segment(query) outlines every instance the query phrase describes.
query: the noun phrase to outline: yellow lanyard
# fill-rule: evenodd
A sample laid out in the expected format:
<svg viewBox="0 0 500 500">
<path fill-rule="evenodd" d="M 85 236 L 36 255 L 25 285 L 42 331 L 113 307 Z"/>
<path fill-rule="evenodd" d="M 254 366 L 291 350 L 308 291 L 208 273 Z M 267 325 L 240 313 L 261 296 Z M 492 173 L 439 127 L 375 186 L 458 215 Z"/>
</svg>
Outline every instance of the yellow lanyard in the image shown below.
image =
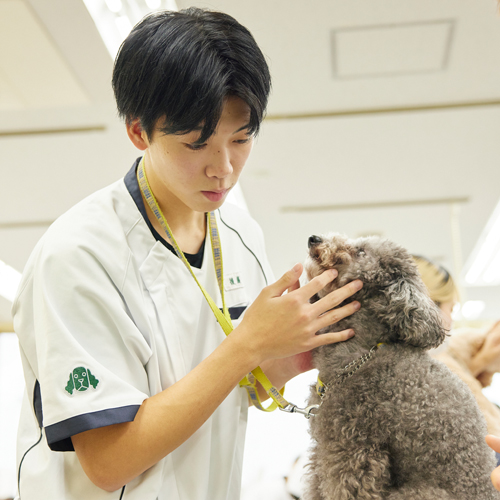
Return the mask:
<svg viewBox="0 0 500 500">
<path fill-rule="evenodd" d="M 184 254 L 178 245 L 150 187 L 146 176 L 143 157 L 138 167 L 137 176 L 140 189 L 150 208 L 159 222 L 175 252 L 185 265 L 198 285 L 224 332 L 228 336 L 234 328 L 225 302 L 223 280 L 223 270 L 222 253 L 216 219 L 214 213 L 207 213 L 207 227 L 209 228 L 215 269 L 223 306 L 223 314 L 214 301 L 199 282 Z M 263 411 L 272 411 L 279 407 L 283 409 L 292 406 L 283 398 L 284 388 L 280 391 L 273 386 L 260 367 L 256 367 L 238 384 L 246 388 L 254 406 Z M 273 403 L 267 408 L 263 407 L 259 398 L 256 383 L 257 379 L 272 399 Z"/>
</svg>

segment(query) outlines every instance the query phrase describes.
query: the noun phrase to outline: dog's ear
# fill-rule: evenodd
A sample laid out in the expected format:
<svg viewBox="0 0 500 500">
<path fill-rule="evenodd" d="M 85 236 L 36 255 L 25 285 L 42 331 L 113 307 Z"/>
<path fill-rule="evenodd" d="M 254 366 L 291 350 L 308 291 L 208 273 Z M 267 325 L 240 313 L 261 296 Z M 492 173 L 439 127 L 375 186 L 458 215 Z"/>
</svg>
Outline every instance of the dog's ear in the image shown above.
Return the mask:
<svg viewBox="0 0 500 500">
<path fill-rule="evenodd" d="M 386 300 L 385 311 L 379 310 L 380 319 L 389 326 L 395 341 L 403 342 L 413 346 L 428 349 L 437 347 L 445 340 L 446 332 L 443 326 L 440 311 L 427 293 L 425 287 L 420 279 L 410 279 L 401 278 L 383 289 Z"/>
</svg>

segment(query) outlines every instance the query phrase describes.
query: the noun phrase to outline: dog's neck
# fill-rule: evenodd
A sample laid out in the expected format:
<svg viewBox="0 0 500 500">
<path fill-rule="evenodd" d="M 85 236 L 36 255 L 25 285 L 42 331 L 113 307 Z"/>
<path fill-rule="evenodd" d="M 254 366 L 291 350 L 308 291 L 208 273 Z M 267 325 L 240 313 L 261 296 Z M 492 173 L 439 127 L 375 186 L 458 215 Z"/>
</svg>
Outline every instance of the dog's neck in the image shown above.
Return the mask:
<svg viewBox="0 0 500 500">
<path fill-rule="evenodd" d="M 314 354 L 314 361 L 315 367 L 319 369 L 320 373 L 327 372 L 330 374 L 341 371 L 344 367 L 353 361 L 369 352 L 371 348 L 381 342 L 388 342 L 389 334 L 387 327 L 378 322 L 374 318 L 370 318 L 369 312 L 360 310 L 353 316 L 343 320 L 329 328 L 328 331 L 340 331 L 351 327 L 355 333 L 354 337 L 346 341 L 324 346 L 316 350 Z"/>
</svg>

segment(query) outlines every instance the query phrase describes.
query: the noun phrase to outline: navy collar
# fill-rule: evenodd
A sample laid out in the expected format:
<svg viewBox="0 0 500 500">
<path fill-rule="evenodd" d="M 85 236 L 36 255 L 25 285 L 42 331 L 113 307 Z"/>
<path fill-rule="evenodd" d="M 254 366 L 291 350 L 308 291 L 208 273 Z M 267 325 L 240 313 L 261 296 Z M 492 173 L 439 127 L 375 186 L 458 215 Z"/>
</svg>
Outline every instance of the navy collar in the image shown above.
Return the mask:
<svg viewBox="0 0 500 500">
<path fill-rule="evenodd" d="M 147 215 L 137 178 L 136 172 L 141 158 L 138 158 L 124 178 L 125 185 L 155 239 L 163 244 L 169 250 L 176 255 L 175 249 L 158 233 L 151 223 Z M 183 253 L 191 266 L 197 268 L 201 268 L 203 261 L 205 245 L 205 239 L 203 242 L 198 253 L 194 254 Z"/>
</svg>

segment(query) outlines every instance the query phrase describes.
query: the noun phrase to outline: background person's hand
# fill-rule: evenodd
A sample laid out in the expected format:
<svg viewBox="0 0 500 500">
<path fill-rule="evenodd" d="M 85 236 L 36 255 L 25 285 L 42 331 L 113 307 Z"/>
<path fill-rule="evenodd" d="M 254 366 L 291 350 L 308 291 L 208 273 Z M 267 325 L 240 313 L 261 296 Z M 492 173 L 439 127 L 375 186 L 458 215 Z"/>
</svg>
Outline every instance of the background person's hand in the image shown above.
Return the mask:
<svg viewBox="0 0 500 500">
<path fill-rule="evenodd" d="M 485 366 L 485 371 L 494 371 L 492 372 L 500 371 L 500 321 L 498 321 L 492 327 L 487 334 L 485 341 L 481 350 L 480 351 L 484 351 L 485 359 L 488 363 L 486 367 Z"/>
<path fill-rule="evenodd" d="M 472 359 L 470 363 L 470 367 L 472 372 L 476 377 L 484 372 L 488 372 L 492 373 L 500 371 L 500 322 L 498 320 L 488 332 L 486 336 L 483 344 L 477 353 Z"/>
<path fill-rule="evenodd" d="M 498 453 L 500 453 L 500 438 L 489 434 L 486 438 L 486 442 L 492 449 Z M 491 478 L 492 482 L 496 489 L 500 491 L 500 467 L 498 467 L 491 473 Z"/>
</svg>

